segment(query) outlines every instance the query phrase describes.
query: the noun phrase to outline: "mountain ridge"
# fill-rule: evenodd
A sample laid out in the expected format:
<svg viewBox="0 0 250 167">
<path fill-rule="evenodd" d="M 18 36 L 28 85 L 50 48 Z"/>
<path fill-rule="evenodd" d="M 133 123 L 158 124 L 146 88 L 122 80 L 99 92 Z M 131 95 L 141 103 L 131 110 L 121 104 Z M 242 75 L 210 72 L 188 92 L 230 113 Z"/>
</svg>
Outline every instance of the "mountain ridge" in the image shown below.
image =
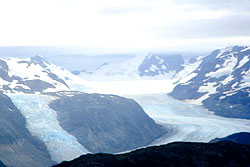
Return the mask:
<svg viewBox="0 0 250 167">
<path fill-rule="evenodd" d="M 222 49 L 213 51 L 212 53 L 204 57 L 199 60 L 200 62 L 199 66 L 186 77 L 188 79 L 183 78 L 184 82 L 178 82 L 173 90 L 169 95 L 177 99 L 186 101 L 205 106 L 205 107 L 219 115 L 229 117 L 245 118 L 250 119 L 250 103 L 248 103 L 250 97 L 248 96 L 250 91 L 250 75 L 250 47 L 246 46 L 235 46 L 233 47 L 229 47 Z"/>
</svg>

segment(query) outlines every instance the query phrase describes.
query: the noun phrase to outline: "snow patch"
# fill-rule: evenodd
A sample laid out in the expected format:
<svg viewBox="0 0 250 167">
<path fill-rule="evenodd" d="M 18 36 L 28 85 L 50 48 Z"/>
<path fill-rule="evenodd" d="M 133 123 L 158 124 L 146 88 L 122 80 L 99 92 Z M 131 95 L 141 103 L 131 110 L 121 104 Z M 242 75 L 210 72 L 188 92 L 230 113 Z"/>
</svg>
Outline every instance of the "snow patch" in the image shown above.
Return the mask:
<svg viewBox="0 0 250 167">
<path fill-rule="evenodd" d="M 244 56 L 242 60 L 240 61 L 238 67 L 237 65 L 236 70 L 237 68 L 241 68 L 243 66 L 248 62 L 249 62 L 250 58 L 249 60 L 249 56 Z"/>
<path fill-rule="evenodd" d="M 232 55 L 231 58 L 229 58 L 224 61 L 223 68 L 221 68 L 214 72 L 215 71 L 210 72 L 206 74 L 206 77 L 210 77 L 219 78 L 226 75 L 230 75 L 234 68 L 237 62 L 237 58 Z"/>
<path fill-rule="evenodd" d="M 199 74 L 195 73 L 192 73 L 190 74 L 179 81 L 178 83 L 183 83 L 187 82 Z"/>
<path fill-rule="evenodd" d="M 244 52 L 248 50 L 250 50 L 250 47 L 246 47 L 246 48 L 240 51 L 240 52 Z"/>
<path fill-rule="evenodd" d="M 234 80 L 233 76 L 231 75 L 230 75 L 222 81 L 221 80 L 221 84 L 225 85 L 232 81 L 233 80 Z"/>
</svg>

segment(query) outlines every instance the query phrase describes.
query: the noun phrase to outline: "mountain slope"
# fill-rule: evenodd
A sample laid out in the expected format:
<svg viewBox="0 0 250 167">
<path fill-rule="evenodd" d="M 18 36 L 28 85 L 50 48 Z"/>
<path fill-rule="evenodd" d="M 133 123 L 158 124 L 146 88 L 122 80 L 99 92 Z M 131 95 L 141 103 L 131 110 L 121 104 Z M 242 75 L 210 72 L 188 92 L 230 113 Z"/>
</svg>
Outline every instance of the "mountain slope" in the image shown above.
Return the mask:
<svg viewBox="0 0 250 167">
<path fill-rule="evenodd" d="M 208 167 L 217 166 L 230 167 L 235 166 L 247 167 L 249 166 L 250 152 L 250 146 L 246 145 L 242 145 L 230 142 L 206 143 L 191 143 L 178 142 L 174 143 L 170 143 L 170 144 L 146 148 L 137 150 L 129 153 L 117 155 L 105 154 L 92 154 L 84 155 L 72 161 L 68 162 L 64 162 L 58 165 L 55 165 L 55 167 L 90 167 L 94 166 L 111 167 L 137 167 L 141 166 L 146 167 L 164 167 L 168 166 L 173 167 Z"/>
<path fill-rule="evenodd" d="M 196 61 L 201 61 L 198 67 L 194 70 L 186 77 L 179 81 L 174 89 L 170 94 L 173 97 L 180 100 L 186 100 L 198 104 L 203 104 L 205 107 L 219 115 L 228 117 L 245 118 L 250 119 L 250 95 L 249 97 L 250 89 L 250 47 L 235 46 L 233 47 L 229 47 L 220 50 L 216 50 L 209 55 Z"/>
<path fill-rule="evenodd" d="M 143 110 L 134 100 L 128 99 L 113 95 L 89 94 L 79 94 L 68 97 L 63 96 L 58 100 L 53 101 L 50 105 L 51 108 L 57 111 L 60 124 L 66 131 L 75 136 L 82 145 L 92 152 L 104 152 L 111 153 L 124 151 L 147 145 L 157 138 L 167 132 L 161 126 L 156 124 Z"/>
<path fill-rule="evenodd" d="M 55 163 L 51 160 L 46 147 L 39 139 L 33 136 L 29 132 L 26 127 L 26 122 L 19 110 L 16 108 L 12 102 L 7 96 L 0 93 L 0 158 L 3 163 L 8 166 L 24 167 L 31 167 L 35 166 L 39 167 L 51 165 Z"/>
<path fill-rule="evenodd" d="M 212 143 L 222 141 L 230 141 L 241 144 L 245 144 L 250 145 L 250 133 L 248 132 L 239 132 L 241 133 L 236 133 L 223 138 L 217 138 L 210 141 Z"/>
</svg>

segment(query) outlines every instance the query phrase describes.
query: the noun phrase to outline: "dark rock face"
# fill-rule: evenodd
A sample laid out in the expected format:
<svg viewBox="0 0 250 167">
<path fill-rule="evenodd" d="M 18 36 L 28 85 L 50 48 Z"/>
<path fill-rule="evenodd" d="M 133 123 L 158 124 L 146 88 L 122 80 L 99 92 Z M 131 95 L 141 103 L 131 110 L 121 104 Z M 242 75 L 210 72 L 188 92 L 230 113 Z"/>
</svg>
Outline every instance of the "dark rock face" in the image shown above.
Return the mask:
<svg viewBox="0 0 250 167">
<path fill-rule="evenodd" d="M 1 161 L 0 162 L 0 167 L 6 167 Z"/>
<path fill-rule="evenodd" d="M 236 133 L 228 136 L 224 138 L 217 138 L 210 141 L 212 143 L 218 142 L 221 141 L 230 141 L 240 144 L 245 144 L 250 145 L 250 133 L 246 132 L 239 132 L 241 133 Z"/>
<path fill-rule="evenodd" d="M 92 152 L 105 152 L 110 153 L 119 152 L 135 148 L 149 144 L 154 140 L 162 135 L 167 131 L 158 125 L 149 117 L 145 113 L 141 107 L 133 100 L 128 99 L 113 95 L 87 94 L 81 94 L 70 97 L 64 97 L 51 103 L 50 107 L 58 112 L 58 118 L 61 126 L 68 132 L 76 137 L 83 146 Z"/>
<path fill-rule="evenodd" d="M 151 54 L 147 56 L 141 64 L 138 69 L 139 71 L 139 75 L 142 76 L 153 76 L 163 74 L 165 74 L 171 71 L 179 72 L 179 71 L 183 69 L 182 65 L 184 64 L 184 60 L 183 60 L 182 56 L 178 55 L 167 55 L 155 54 Z"/>
<path fill-rule="evenodd" d="M 26 128 L 26 122 L 20 111 L 16 108 L 10 99 L 4 94 L 0 93 L 0 160 L 8 166 L 23 167 L 31 167 L 38 166 L 36 167 L 48 166 L 54 164 L 54 163 L 50 158 L 45 145 L 37 138 L 31 135 L 29 131 Z"/>
<path fill-rule="evenodd" d="M 230 47 L 220 50 L 216 50 L 209 55 L 203 58 L 200 63 L 199 67 L 192 72 L 195 76 L 186 82 L 184 83 L 179 83 L 170 94 L 173 97 L 180 100 L 185 100 L 187 99 L 196 100 L 207 94 L 209 96 L 203 100 L 202 99 L 202 104 L 208 109 L 213 111 L 217 114 L 225 117 L 242 118 L 250 119 L 250 96 L 248 96 L 250 91 L 249 83 L 250 81 L 250 49 L 247 47 L 233 46 L 235 47 Z M 207 90 L 203 91 L 204 87 L 207 87 Z"/>
<path fill-rule="evenodd" d="M 145 148 L 137 150 L 126 154 L 117 155 L 105 154 L 90 154 L 84 155 L 72 161 L 68 162 L 64 162 L 54 167 L 91 167 L 95 166 L 110 167 L 142 167 L 140 166 L 147 167 L 208 167 L 222 166 L 225 167 L 249 167 L 250 161 L 250 146 L 246 145 L 241 145 L 236 143 L 230 142 L 206 143 L 194 143 L 176 142 L 165 145 Z"/>
<path fill-rule="evenodd" d="M 39 79 L 36 79 L 32 80 L 20 81 L 20 83 L 26 85 L 33 91 L 42 92 L 42 91 L 47 89 L 48 88 L 55 88 L 55 86 L 47 82 L 45 82 Z"/>
</svg>

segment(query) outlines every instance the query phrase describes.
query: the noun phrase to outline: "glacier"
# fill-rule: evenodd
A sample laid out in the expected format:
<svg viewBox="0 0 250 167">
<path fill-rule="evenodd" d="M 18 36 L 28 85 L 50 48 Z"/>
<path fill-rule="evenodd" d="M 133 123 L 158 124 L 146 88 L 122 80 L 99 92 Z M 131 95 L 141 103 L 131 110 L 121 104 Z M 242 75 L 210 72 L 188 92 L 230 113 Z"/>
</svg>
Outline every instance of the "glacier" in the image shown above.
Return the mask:
<svg viewBox="0 0 250 167">
<path fill-rule="evenodd" d="M 22 113 L 26 119 L 26 125 L 27 129 L 31 132 L 31 134 L 37 137 L 42 141 L 43 141 L 47 148 L 49 152 L 52 159 L 57 162 L 61 162 L 67 160 L 71 160 L 83 154 L 90 153 L 87 149 L 78 142 L 76 138 L 65 131 L 60 125 L 57 119 L 57 115 L 56 111 L 52 110 L 48 105 L 51 101 L 56 99 L 54 97 L 46 95 L 26 94 L 15 94 L 9 93 L 7 94 L 13 102 Z"/>
<path fill-rule="evenodd" d="M 169 133 L 163 136 L 149 145 L 159 145 L 168 143 L 176 141 L 197 142 L 208 142 L 215 138 L 219 138 L 227 136 L 234 133 L 241 132 L 250 132 L 250 120 L 243 119 L 229 118 L 214 115 L 212 111 L 209 111 L 201 106 L 177 100 L 170 97 L 165 94 L 151 94 L 145 95 L 128 95 L 125 97 L 133 99 L 139 103 L 147 114 L 159 124 L 163 125 L 165 128 L 169 129 Z"/>
<path fill-rule="evenodd" d="M 139 103 L 147 114 L 158 123 L 162 125 L 169 130 L 169 133 L 154 141 L 151 145 L 158 145 L 176 141 L 201 142 L 208 142 L 213 139 L 227 136 L 234 133 L 243 132 L 250 132 L 250 120 L 245 119 L 229 118 L 219 116 L 214 114 L 213 111 L 209 111 L 196 103 L 193 104 L 187 101 L 179 101 L 167 95 L 167 93 L 171 92 L 174 86 L 174 80 L 145 80 L 141 81 L 94 81 L 92 85 L 92 92 L 88 93 L 93 93 L 114 94 L 126 97 L 134 100 Z"/>
</svg>

